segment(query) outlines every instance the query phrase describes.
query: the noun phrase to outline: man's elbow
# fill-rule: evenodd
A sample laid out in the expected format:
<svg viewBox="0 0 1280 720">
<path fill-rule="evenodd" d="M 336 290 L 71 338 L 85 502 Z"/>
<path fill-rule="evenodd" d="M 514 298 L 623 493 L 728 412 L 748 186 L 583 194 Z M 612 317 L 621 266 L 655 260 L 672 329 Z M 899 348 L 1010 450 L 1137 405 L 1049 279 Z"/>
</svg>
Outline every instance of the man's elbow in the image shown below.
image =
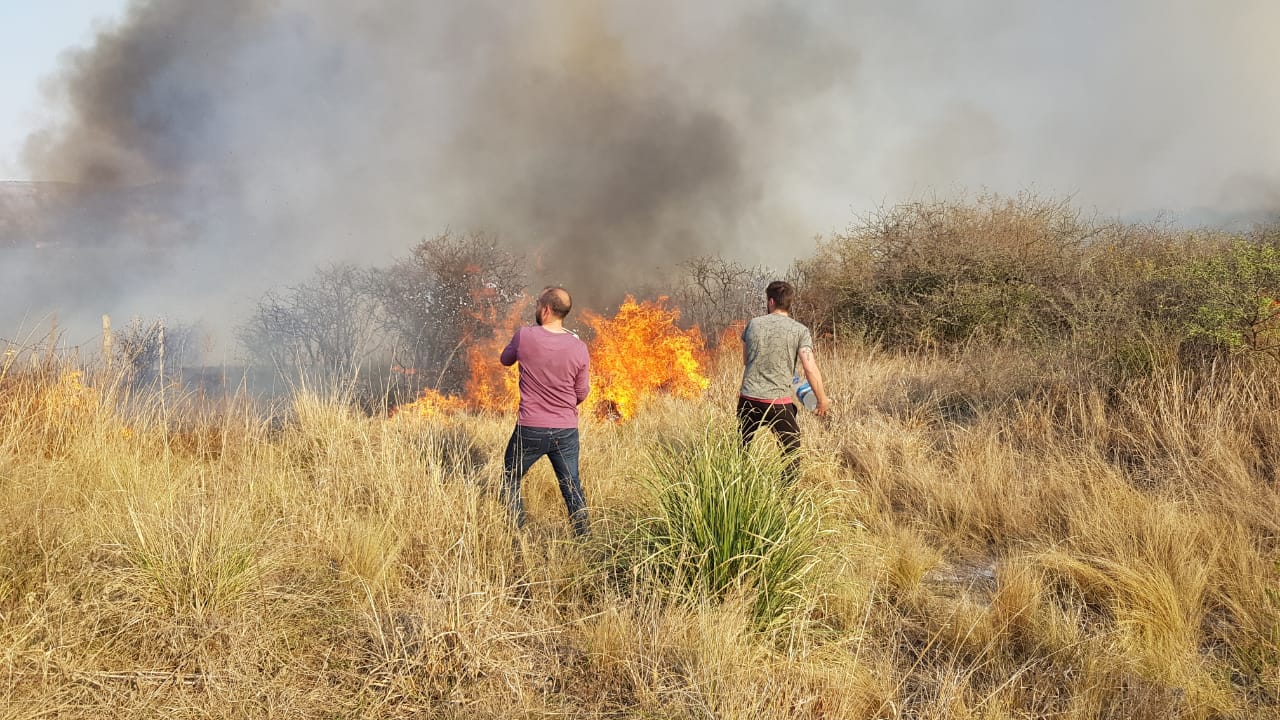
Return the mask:
<svg viewBox="0 0 1280 720">
<path fill-rule="evenodd" d="M 806 376 L 811 378 L 815 375 L 819 375 L 820 373 L 816 360 L 811 353 L 806 353 L 801 356 L 800 361 L 801 366 L 804 371 Z"/>
</svg>

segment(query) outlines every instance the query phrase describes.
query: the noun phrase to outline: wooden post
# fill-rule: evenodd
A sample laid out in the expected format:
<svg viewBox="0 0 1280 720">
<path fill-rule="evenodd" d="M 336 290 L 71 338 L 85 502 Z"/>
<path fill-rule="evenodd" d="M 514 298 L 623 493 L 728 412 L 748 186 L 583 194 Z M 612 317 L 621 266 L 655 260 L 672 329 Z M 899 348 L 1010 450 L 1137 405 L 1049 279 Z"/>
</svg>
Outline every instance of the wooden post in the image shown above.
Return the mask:
<svg viewBox="0 0 1280 720">
<path fill-rule="evenodd" d="M 159 386 L 161 412 L 164 422 L 165 428 L 166 450 L 166 460 L 168 451 L 168 425 L 167 404 L 166 400 L 167 388 L 165 380 L 165 344 L 164 323 L 163 319 L 157 320 L 159 380 Z"/>
<path fill-rule="evenodd" d="M 164 323 L 163 319 L 158 319 L 157 324 L 159 376 L 162 386 L 164 382 L 165 372 L 165 340 Z"/>
<path fill-rule="evenodd" d="M 107 375 L 109 376 L 111 372 L 113 361 L 113 339 L 111 331 L 111 322 L 108 314 L 103 314 L 102 319 L 102 353 Z"/>
</svg>

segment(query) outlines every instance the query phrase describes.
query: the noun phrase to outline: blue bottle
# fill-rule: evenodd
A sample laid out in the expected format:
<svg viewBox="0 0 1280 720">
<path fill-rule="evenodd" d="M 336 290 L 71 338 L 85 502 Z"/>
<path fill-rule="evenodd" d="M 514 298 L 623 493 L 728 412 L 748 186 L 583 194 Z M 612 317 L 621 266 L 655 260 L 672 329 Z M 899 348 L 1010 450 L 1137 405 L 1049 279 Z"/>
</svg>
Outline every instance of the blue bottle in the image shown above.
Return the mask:
<svg viewBox="0 0 1280 720">
<path fill-rule="evenodd" d="M 816 410 L 818 402 L 815 394 L 812 390 L 811 386 L 807 379 L 802 382 L 799 376 L 793 376 L 793 389 L 795 397 L 799 405 L 811 412 Z"/>
</svg>

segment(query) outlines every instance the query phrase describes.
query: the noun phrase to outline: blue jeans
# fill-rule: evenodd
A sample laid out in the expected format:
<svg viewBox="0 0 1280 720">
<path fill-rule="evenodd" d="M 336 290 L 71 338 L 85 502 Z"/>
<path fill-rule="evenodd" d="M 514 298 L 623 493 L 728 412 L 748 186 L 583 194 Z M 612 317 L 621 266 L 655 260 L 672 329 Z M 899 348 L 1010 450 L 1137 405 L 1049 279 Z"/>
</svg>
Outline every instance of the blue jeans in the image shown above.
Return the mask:
<svg viewBox="0 0 1280 720">
<path fill-rule="evenodd" d="M 539 428 L 516 425 L 505 451 L 501 497 L 517 524 L 522 527 L 526 521 L 521 491 L 521 482 L 528 469 L 545 454 L 551 463 L 575 533 L 580 536 L 588 533 L 588 515 L 579 475 L 579 434 L 577 428 Z"/>
</svg>

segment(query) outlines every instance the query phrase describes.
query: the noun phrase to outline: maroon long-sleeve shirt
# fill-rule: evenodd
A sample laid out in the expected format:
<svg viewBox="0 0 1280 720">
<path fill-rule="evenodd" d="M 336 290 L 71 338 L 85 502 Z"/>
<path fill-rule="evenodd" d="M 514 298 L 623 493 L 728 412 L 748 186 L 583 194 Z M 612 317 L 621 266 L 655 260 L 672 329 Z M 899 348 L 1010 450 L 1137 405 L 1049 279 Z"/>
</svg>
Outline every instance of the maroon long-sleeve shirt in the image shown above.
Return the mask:
<svg viewBox="0 0 1280 720">
<path fill-rule="evenodd" d="M 586 345 L 572 332 L 555 333 L 540 326 L 525 326 L 518 329 L 502 353 L 500 360 L 505 367 L 518 362 L 520 399 L 517 423 L 523 426 L 545 428 L 576 428 L 578 424 L 577 408 L 589 395 L 589 357 Z"/>
</svg>

